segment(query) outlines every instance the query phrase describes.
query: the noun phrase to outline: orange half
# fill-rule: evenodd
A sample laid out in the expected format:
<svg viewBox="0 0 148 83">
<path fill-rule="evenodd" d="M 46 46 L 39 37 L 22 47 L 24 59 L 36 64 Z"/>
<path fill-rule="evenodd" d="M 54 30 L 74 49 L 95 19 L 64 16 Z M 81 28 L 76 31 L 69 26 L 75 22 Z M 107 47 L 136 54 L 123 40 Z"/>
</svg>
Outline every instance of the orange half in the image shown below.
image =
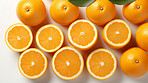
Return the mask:
<svg viewBox="0 0 148 83">
<path fill-rule="evenodd" d="M 63 44 L 64 40 L 64 36 L 62 31 L 58 26 L 51 24 L 47 25 L 46 25 L 40 28 L 37 33 L 36 36 L 36 42 L 39 48 L 46 52 L 54 52 L 60 48 Z"/>
<path fill-rule="evenodd" d="M 104 80 L 110 77 L 114 74 L 115 71 L 117 66 L 117 62 L 115 57 L 113 53 L 110 51 L 106 49 L 98 49 L 96 50 L 91 53 L 90 54 L 87 59 L 86 65 L 87 65 L 88 72 L 95 78 L 100 80 Z"/>
<path fill-rule="evenodd" d="M 96 42 L 98 35 L 97 29 L 96 29 L 95 25 L 91 22 L 87 20 L 85 20 L 81 19 L 83 20 L 78 20 L 72 23 L 69 28 L 68 31 L 68 39 L 71 44 L 76 47 L 82 50 L 87 50 L 91 48 Z"/>
<path fill-rule="evenodd" d="M 47 59 L 45 55 L 39 50 L 34 48 L 30 48 L 32 49 L 29 49 L 23 52 L 20 56 L 18 62 L 18 67 L 22 75 L 27 78 L 31 79 L 35 79 L 41 77 L 45 72 L 47 68 Z"/>
<path fill-rule="evenodd" d="M 82 72 L 84 65 L 83 57 L 82 56 L 79 51 L 78 51 L 75 49 L 71 47 L 64 47 L 62 48 L 55 53 L 52 59 L 52 68 L 55 74 L 59 77 L 65 80 L 71 80 L 77 78 Z"/>
<path fill-rule="evenodd" d="M 103 40 L 104 40 L 106 44 L 113 48 L 118 49 L 123 47 L 128 44 L 131 38 L 131 30 L 129 26 L 125 21 L 119 19 L 115 19 L 117 20 L 114 20 L 110 22 L 104 27 L 102 37 L 103 35 Z"/>
<path fill-rule="evenodd" d="M 12 50 L 16 52 L 21 52 L 25 50 L 31 46 L 29 45 L 31 45 L 33 40 L 33 36 L 31 31 L 29 27 L 23 24 L 19 23 L 15 24 L 14 24 L 8 28 L 5 34 L 5 41 L 8 47 Z"/>
</svg>

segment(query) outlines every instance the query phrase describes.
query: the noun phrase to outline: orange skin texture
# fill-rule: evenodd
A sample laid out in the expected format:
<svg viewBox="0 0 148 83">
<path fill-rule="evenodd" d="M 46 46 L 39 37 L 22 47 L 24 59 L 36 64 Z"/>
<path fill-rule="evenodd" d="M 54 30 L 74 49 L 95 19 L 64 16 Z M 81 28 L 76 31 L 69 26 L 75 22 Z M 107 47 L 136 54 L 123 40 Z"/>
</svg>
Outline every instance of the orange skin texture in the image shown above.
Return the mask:
<svg viewBox="0 0 148 83">
<path fill-rule="evenodd" d="M 121 57 L 120 61 L 120 65 L 122 70 L 127 76 L 135 78 L 142 76 L 147 72 L 148 64 L 148 54 L 143 50 L 137 47 L 132 47 L 134 48 L 131 48 L 124 52 Z M 140 62 L 136 63 L 136 61 L 137 60 Z"/>
<path fill-rule="evenodd" d="M 20 0 L 19 4 L 18 2 L 16 13 L 17 11 L 17 16 L 20 20 L 21 21 L 25 24 L 31 26 L 35 26 L 40 24 L 45 19 L 46 15 L 46 9 L 45 5 L 42 0 Z M 26 10 L 29 9 L 29 11 Z"/>
<path fill-rule="evenodd" d="M 86 14 L 88 19 L 94 23 L 98 25 L 103 25 L 110 21 L 115 17 L 116 13 L 116 8 L 114 4 L 107 0 L 96 0 L 96 1 L 91 4 L 91 5 L 86 8 Z M 102 6 L 103 10 L 100 9 Z"/>
<path fill-rule="evenodd" d="M 148 0 L 137 0 L 133 2 L 124 6 L 123 7 L 123 14 L 126 19 L 131 22 L 136 24 L 140 23 L 144 21 L 148 18 Z M 138 10 L 137 6 L 141 6 L 140 7 Z"/>
<path fill-rule="evenodd" d="M 53 20 L 58 23 L 62 25 L 68 25 L 74 21 L 79 17 L 79 7 L 78 7 L 74 5 L 69 2 L 67 1 L 69 0 L 53 0 L 50 7 L 50 14 Z M 63 8 L 66 7 L 66 9 Z"/>
<path fill-rule="evenodd" d="M 136 39 L 138 46 L 147 51 L 148 53 L 148 22 L 146 23 L 145 23 L 140 26 L 139 27 L 137 30 L 136 35 Z"/>
</svg>

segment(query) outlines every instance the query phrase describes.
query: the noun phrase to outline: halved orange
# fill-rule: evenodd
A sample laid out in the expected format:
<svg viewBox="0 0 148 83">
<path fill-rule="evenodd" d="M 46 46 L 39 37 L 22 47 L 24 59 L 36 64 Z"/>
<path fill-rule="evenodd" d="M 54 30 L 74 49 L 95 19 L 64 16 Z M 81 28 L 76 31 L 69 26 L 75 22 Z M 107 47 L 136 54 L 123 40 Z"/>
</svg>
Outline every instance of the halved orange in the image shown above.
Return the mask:
<svg viewBox="0 0 148 83">
<path fill-rule="evenodd" d="M 82 50 L 87 50 L 89 49 L 96 43 L 98 35 L 98 32 L 94 24 L 91 22 L 87 20 L 81 19 L 83 20 L 78 20 L 72 23 L 69 28 L 68 31 L 68 39 L 71 44 L 75 47 Z"/>
<path fill-rule="evenodd" d="M 118 49 L 123 47 L 128 44 L 131 38 L 131 30 L 128 24 L 124 21 L 119 19 L 116 19 L 110 22 L 104 27 L 102 35 L 103 36 L 103 40 L 104 40 L 106 44 L 113 48 Z"/>
<path fill-rule="evenodd" d="M 8 28 L 5 34 L 5 41 L 8 47 L 12 50 L 16 52 L 21 52 L 25 50 L 31 46 L 29 45 L 31 45 L 33 40 L 33 36 L 31 31 L 29 27 L 21 23 L 18 23 L 14 24 Z"/>
<path fill-rule="evenodd" d="M 75 49 L 71 47 L 64 47 L 62 48 L 55 53 L 52 59 L 52 68 L 55 74 L 59 77 L 65 80 L 71 80 L 77 78 L 82 72 L 84 65 L 84 61 L 82 56 L 80 52 Z"/>
<path fill-rule="evenodd" d="M 40 28 L 37 33 L 36 36 L 36 42 L 39 48 L 46 52 L 54 52 L 59 49 L 62 45 L 64 41 L 64 36 L 62 31 L 58 26 L 51 24 L 47 25 L 46 25 Z"/>
<path fill-rule="evenodd" d="M 35 48 L 31 48 L 27 50 L 22 53 L 19 58 L 18 62 L 18 66 L 19 70 L 24 77 L 31 79 L 35 79 L 41 77 L 45 72 L 47 68 L 47 63 L 48 65 L 47 60 L 47 59 L 43 52 L 42 52 L 39 50 Z"/>
<path fill-rule="evenodd" d="M 106 49 L 98 49 L 96 50 L 91 53 L 90 54 L 87 59 L 86 65 L 87 65 L 88 72 L 95 78 L 100 80 L 104 80 L 112 76 L 116 70 L 117 64 L 116 58 L 112 52 Z"/>
</svg>

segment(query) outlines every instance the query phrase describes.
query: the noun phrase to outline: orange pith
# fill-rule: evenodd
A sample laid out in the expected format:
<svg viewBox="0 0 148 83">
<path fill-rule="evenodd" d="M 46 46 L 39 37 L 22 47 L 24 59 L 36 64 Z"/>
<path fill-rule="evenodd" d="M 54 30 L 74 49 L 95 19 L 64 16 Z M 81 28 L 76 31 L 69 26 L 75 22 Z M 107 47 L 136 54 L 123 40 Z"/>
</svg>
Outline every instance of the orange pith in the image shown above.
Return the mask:
<svg viewBox="0 0 148 83">
<path fill-rule="evenodd" d="M 37 33 L 36 37 L 36 41 L 40 48 L 45 51 L 48 52 L 53 52 L 60 48 L 62 46 L 64 39 L 63 40 L 64 36 L 63 33 L 59 27 L 54 25 L 47 25 L 45 26 L 44 26 L 40 29 L 39 30 Z"/>
<path fill-rule="evenodd" d="M 102 51 L 100 51 L 95 53 L 94 53 L 89 62 L 91 71 L 97 76 L 104 77 L 109 74 L 110 74 L 114 67 L 114 61 L 110 54 L 106 52 Z M 102 67 L 100 63 L 103 62 L 104 64 Z"/>
<path fill-rule="evenodd" d="M 83 65 L 83 60 L 82 56 L 79 52 L 75 50 L 71 47 L 65 47 L 63 48 L 62 48 L 54 54 L 54 56 L 52 60 L 52 68 L 56 75 L 63 79 L 68 80 L 74 79 L 80 75 L 83 69 L 84 63 Z"/>
<path fill-rule="evenodd" d="M 93 28 L 89 23 L 85 22 L 80 22 L 76 24 L 75 24 L 71 30 L 70 36 L 71 35 L 73 41 L 78 44 L 82 46 L 86 46 L 87 45 L 93 41 L 95 34 L 95 30 L 94 32 Z"/>
<path fill-rule="evenodd" d="M 32 49 L 29 49 L 25 51 L 21 54 L 19 59 L 18 64 L 19 69 L 23 76 L 24 76 L 30 79 L 34 79 L 39 77 L 43 75 L 47 68 L 47 60 L 46 56 L 42 53 L 42 54 L 39 52 L 34 50 L 38 50 L 34 48 L 30 48 Z"/>
<path fill-rule="evenodd" d="M 115 44 L 119 44 L 125 42 L 126 41 L 128 37 L 129 31 L 125 24 L 124 24 L 120 22 L 115 22 L 111 24 L 108 28 L 106 34 L 107 32 L 107 37 L 111 42 Z"/>
<path fill-rule="evenodd" d="M 10 45 L 14 48 L 19 49 L 21 49 L 27 46 L 31 38 L 30 38 L 28 30 L 23 27 L 25 26 L 16 26 L 10 30 L 8 34 L 8 41 Z M 17 39 L 19 36 L 20 40 Z M 24 42 L 24 40 L 25 40 L 25 41 Z"/>
</svg>

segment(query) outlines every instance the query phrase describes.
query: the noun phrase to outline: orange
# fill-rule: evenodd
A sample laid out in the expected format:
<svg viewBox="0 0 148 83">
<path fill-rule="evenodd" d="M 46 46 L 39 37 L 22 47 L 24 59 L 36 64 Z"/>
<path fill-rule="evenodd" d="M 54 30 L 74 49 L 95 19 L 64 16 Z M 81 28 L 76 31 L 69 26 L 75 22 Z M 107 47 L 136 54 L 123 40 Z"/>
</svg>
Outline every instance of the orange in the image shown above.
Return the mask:
<svg viewBox="0 0 148 83">
<path fill-rule="evenodd" d="M 35 79 L 41 77 L 45 72 L 47 68 L 47 59 L 45 55 L 39 50 L 34 48 L 31 48 L 27 50 L 22 53 L 19 58 L 18 62 L 18 66 L 19 70 L 23 76 L 29 79 Z"/>
<path fill-rule="evenodd" d="M 42 0 L 20 0 L 17 6 L 17 10 L 15 11 L 17 11 L 17 15 L 20 20 L 21 21 L 25 24 L 31 26 L 35 26 L 40 24 L 45 19 L 46 15 L 46 9 L 45 5 Z"/>
<path fill-rule="evenodd" d="M 131 30 L 128 24 L 124 21 L 119 19 L 116 19 L 110 22 L 104 27 L 102 35 L 103 37 L 103 39 L 107 45 L 113 48 L 118 49 L 123 47 L 128 44 L 131 38 Z"/>
<path fill-rule="evenodd" d="M 81 19 L 83 20 L 78 20 L 72 23 L 69 27 L 67 35 L 68 35 L 68 39 L 71 44 L 79 49 L 83 50 L 87 50 L 89 49 L 96 43 L 98 35 L 98 32 L 94 24 L 91 22 L 87 20 Z"/>
<path fill-rule="evenodd" d="M 79 14 L 79 8 L 76 6 L 72 4 L 67 0 L 53 0 L 50 7 L 50 14 L 53 20 L 58 23 L 62 25 L 68 25 L 72 22 L 78 18 Z"/>
<path fill-rule="evenodd" d="M 125 18 L 129 21 L 133 23 L 140 23 L 144 21 L 148 18 L 148 0 L 135 0 L 135 1 L 131 3 L 124 6 L 123 7 L 123 14 Z"/>
<path fill-rule="evenodd" d="M 33 40 L 33 36 L 31 31 L 29 27 L 25 25 L 20 23 L 15 23 L 17 24 L 14 24 L 8 28 L 5 34 L 5 41 L 8 47 L 12 50 L 16 52 L 21 52 L 25 50 L 31 46 L 29 45 L 31 45 Z"/>
<path fill-rule="evenodd" d="M 136 78 L 142 76 L 147 72 L 148 64 L 148 54 L 143 50 L 137 47 L 132 47 L 134 48 L 131 48 L 124 52 L 121 57 L 120 61 L 120 65 L 123 72 L 128 76 Z"/>
<path fill-rule="evenodd" d="M 64 41 L 64 36 L 62 31 L 58 26 L 51 24 L 47 25 L 46 25 L 40 28 L 36 34 L 36 42 L 39 48 L 46 52 L 54 52 L 59 49 L 62 45 Z"/>
<path fill-rule="evenodd" d="M 116 9 L 115 5 L 108 0 L 97 0 L 95 1 L 91 4 L 91 5 L 86 8 L 86 14 L 88 19 L 94 23 L 98 25 L 103 25 L 110 21 L 115 17 L 116 13 Z"/>
<path fill-rule="evenodd" d="M 139 46 L 140 47 L 148 52 L 148 22 L 146 23 L 145 23 L 140 26 L 139 27 L 137 30 L 136 35 L 136 39 L 137 43 Z"/>
<path fill-rule="evenodd" d="M 116 70 L 117 64 L 116 58 L 112 52 L 106 49 L 98 49 L 90 53 L 87 59 L 86 65 L 87 67 L 88 72 L 95 78 L 100 80 L 104 80 L 112 76 Z"/>
<path fill-rule="evenodd" d="M 84 61 L 82 56 L 80 52 L 75 49 L 71 47 L 64 47 L 62 48 L 55 53 L 52 59 L 51 65 L 52 63 L 52 68 L 55 74 L 59 77 L 65 80 L 71 80 L 77 78 L 82 72 L 84 65 Z"/>
</svg>

